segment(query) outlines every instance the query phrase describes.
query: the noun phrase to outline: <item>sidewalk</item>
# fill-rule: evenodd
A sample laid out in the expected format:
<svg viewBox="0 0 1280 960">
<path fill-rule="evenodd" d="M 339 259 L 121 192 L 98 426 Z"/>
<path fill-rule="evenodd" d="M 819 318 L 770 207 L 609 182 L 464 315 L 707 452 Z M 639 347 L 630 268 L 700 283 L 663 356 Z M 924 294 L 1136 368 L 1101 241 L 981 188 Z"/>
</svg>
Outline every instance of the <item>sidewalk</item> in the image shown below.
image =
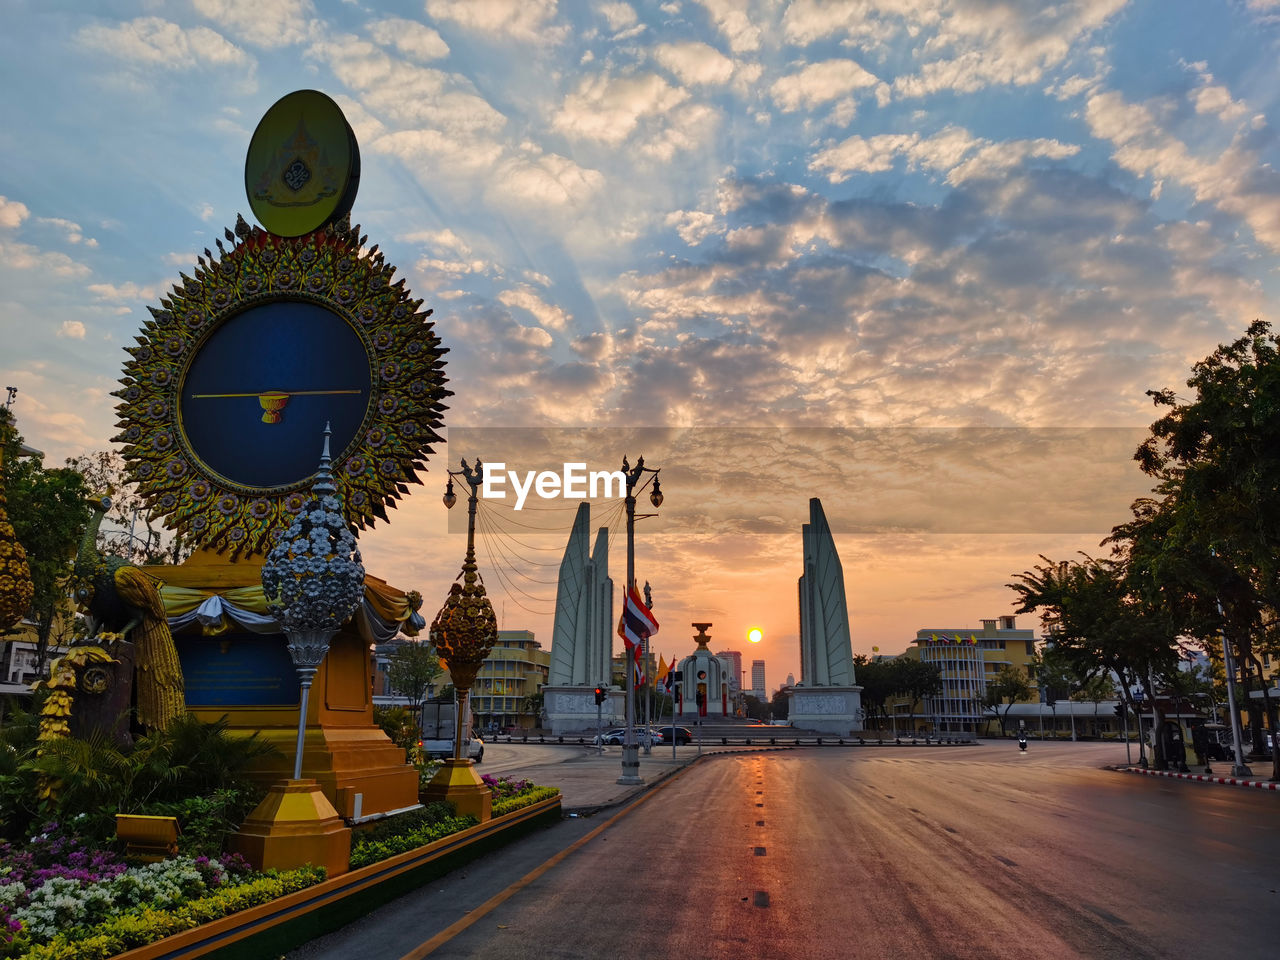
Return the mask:
<svg viewBox="0 0 1280 960">
<path fill-rule="evenodd" d="M 1280 782 L 1272 781 L 1256 775 L 1250 778 L 1241 778 L 1211 774 L 1182 773 L 1173 771 L 1162 771 L 1133 766 L 1117 766 L 1112 768 L 1121 772 L 1202 782 L 1236 786 L 1273 791 L 1280 791 Z"/>
<path fill-rule="evenodd" d="M 622 774 L 622 747 L 606 746 L 602 754 L 594 752 L 595 748 L 584 748 L 582 756 L 520 768 L 517 774 L 541 785 L 558 787 L 561 791 L 563 811 L 569 815 L 586 816 L 627 801 L 677 773 L 698 759 L 698 749 L 695 745 L 677 746 L 673 760 L 671 746 L 654 746 L 650 755 L 639 752 L 639 777 L 645 782 L 626 786 L 616 782 Z M 702 756 L 730 752 L 778 750 L 784 747 L 752 746 L 722 746 L 717 744 L 713 749 L 704 745 Z"/>
</svg>

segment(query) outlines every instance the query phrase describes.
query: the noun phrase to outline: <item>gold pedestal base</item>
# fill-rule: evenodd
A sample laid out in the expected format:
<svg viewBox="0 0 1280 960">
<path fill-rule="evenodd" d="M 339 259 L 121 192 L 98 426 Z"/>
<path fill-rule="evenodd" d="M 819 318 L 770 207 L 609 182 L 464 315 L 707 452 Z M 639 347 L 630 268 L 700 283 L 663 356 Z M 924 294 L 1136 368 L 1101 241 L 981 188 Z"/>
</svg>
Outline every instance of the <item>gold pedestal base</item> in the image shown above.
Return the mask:
<svg viewBox="0 0 1280 960">
<path fill-rule="evenodd" d="M 308 863 L 325 868 L 330 878 L 349 870 L 351 833 L 314 779 L 284 781 L 273 784 L 267 796 L 246 819 L 240 830 L 228 837 L 227 849 L 245 857 L 255 869 L 295 869 Z"/>
<path fill-rule="evenodd" d="M 444 801 L 453 804 L 458 814 L 474 816 L 481 824 L 491 819 L 492 800 L 490 791 L 475 770 L 474 763 L 471 759 L 450 758 L 445 760 L 441 768 L 420 795 L 421 803 Z"/>
</svg>

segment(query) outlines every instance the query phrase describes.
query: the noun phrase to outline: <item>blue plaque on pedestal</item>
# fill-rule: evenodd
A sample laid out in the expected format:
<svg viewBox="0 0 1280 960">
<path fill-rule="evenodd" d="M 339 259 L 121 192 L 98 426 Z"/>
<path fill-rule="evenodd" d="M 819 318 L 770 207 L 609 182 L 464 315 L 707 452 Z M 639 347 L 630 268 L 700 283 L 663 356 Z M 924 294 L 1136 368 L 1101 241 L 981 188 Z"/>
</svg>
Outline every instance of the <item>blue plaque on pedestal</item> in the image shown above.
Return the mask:
<svg viewBox="0 0 1280 960">
<path fill-rule="evenodd" d="M 229 633 L 212 637 L 175 637 L 185 682 L 186 703 L 189 708 L 224 707 L 299 706 L 299 681 L 282 634 Z"/>
</svg>

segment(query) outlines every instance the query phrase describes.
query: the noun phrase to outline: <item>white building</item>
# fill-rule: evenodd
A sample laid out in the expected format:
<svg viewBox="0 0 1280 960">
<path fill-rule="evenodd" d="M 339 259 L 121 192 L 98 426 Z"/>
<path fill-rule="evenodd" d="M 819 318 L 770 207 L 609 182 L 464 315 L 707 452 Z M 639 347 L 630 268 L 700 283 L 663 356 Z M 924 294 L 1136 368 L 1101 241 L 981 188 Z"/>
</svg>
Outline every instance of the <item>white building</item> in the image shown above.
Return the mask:
<svg viewBox="0 0 1280 960">
<path fill-rule="evenodd" d="M 765 676 L 765 661 L 760 659 L 752 660 L 752 683 L 751 690 L 752 696 L 761 701 L 767 701 L 767 688 Z"/>
</svg>

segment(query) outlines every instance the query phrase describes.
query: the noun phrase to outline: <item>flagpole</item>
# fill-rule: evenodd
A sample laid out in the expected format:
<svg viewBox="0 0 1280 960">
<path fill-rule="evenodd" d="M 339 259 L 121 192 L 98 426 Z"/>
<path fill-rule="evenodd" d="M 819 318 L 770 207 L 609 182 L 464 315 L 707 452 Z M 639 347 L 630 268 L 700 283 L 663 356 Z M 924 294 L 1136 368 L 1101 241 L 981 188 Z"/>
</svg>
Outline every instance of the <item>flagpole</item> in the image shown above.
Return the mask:
<svg viewBox="0 0 1280 960">
<path fill-rule="evenodd" d="M 625 487 L 627 572 L 623 617 L 627 615 L 627 605 L 633 595 L 638 596 L 635 587 L 635 556 L 634 537 L 636 494 L 645 473 L 653 474 L 653 487 L 649 499 L 655 509 L 661 506 L 663 499 L 656 468 L 646 468 L 641 456 L 633 468 L 624 455 L 622 463 L 622 472 L 626 481 Z M 621 775 L 616 782 L 623 785 L 644 784 L 639 774 L 639 759 L 635 733 L 635 666 L 631 651 L 626 649 L 627 638 L 624 633 L 624 658 L 626 662 L 626 726 L 624 738 Z M 636 654 L 647 649 L 647 637 L 636 637 Z"/>
<path fill-rule="evenodd" d="M 650 637 L 645 635 L 643 656 L 644 655 L 646 698 L 645 725 L 645 735 L 643 739 L 643 751 L 646 756 L 651 754 L 652 744 L 653 686 L 656 678 L 652 678 L 647 675 L 650 652 Z M 646 608 L 652 610 L 652 599 L 649 585 L 647 581 L 644 589 Z"/>
</svg>

